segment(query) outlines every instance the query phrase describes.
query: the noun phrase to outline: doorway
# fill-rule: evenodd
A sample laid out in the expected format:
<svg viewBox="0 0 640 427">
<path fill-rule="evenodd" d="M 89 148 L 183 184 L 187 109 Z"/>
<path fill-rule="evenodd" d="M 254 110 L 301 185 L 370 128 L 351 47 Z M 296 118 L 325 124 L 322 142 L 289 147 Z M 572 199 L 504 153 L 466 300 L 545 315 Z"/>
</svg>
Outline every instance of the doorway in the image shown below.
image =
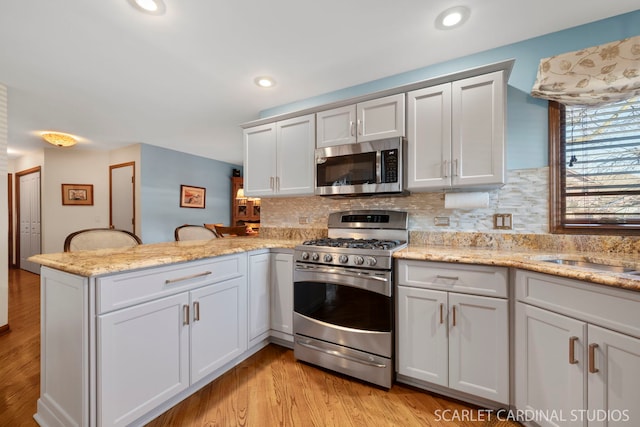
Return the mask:
<svg viewBox="0 0 640 427">
<path fill-rule="evenodd" d="M 36 274 L 40 274 L 40 265 L 29 261 L 28 258 L 41 252 L 41 169 L 40 166 L 16 173 L 16 206 L 17 218 L 19 225 L 19 236 L 16 242 L 16 258 L 18 263 L 18 267 Z"/>
<path fill-rule="evenodd" d="M 110 228 L 125 230 L 135 234 L 135 161 L 110 166 Z"/>
</svg>

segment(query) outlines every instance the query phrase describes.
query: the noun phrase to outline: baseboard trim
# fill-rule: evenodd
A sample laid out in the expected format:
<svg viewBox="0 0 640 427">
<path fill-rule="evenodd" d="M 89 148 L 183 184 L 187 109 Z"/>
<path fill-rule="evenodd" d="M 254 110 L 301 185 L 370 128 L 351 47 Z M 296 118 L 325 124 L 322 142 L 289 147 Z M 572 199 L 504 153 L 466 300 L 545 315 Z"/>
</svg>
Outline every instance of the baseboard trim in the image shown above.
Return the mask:
<svg viewBox="0 0 640 427">
<path fill-rule="evenodd" d="M 10 329 L 9 324 L 5 324 L 7 325 L 0 326 L 0 336 L 1 336 L 10 332 Z"/>
</svg>

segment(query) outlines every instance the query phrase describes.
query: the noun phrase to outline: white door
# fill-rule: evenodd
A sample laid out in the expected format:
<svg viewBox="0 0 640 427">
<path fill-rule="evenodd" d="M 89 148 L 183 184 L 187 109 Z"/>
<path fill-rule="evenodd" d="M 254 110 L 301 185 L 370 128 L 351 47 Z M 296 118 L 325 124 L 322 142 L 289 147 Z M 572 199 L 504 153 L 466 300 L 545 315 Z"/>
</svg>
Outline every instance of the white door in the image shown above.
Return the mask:
<svg viewBox="0 0 640 427">
<path fill-rule="evenodd" d="M 97 317 L 98 340 L 101 344 L 98 349 L 97 361 L 97 401 L 101 402 L 98 413 L 98 425 L 107 426 L 126 426 L 189 386 L 189 327 L 188 320 L 185 316 L 189 301 L 186 292 L 117 311 Z"/>
<path fill-rule="evenodd" d="M 110 166 L 110 227 L 128 231 L 135 233 L 135 211 L 134 207 L 135 163 L 122 164 Z"/>
<path fill-rule="evenodd" d="M 194 383 L 220 368 L 245 351 L 247 347 L 246 295 L 246 277 L 241 277 L 191 291 L 192 322 L 191 329 L 191 383 Z"/>
<path fill-rule="evenodd" d="M 315 166 L 314 162 L 315 140 L 315 114 L 299 117 L 277 122 L 277 165 L 276 194 L 281 195 L 292 195 L 313 194 L 315 190 L 314 181 Z"/>
<path fill-rule="evenodd" d="M 516 303 L 515 353 L 516 397 L 516 407 L 520 410 L 529 410 L 539 414 L 549 414 L 549 417 L 537 417 L 536 422 L 542 427 L 586 426 L 586 417 L 583 423 L 579 418 L 572 419 L 571 412 L 584 410 L 586 405 L 585 384 L 586 349 L 587 325 L 580 321 L 521 303 Z"/>
<path fill-rule="evenodd" d="M 249 279 L 248 283 L 249 303 L 248 323 L 249 337 L 249 345 L 252 346 L 254 340 L 257 341 L 267 337 L 270 327 L 270 263 L 271 253 L 262 253 L 249 256 Z"/>
<path fill-rule="evenodd" d="M 588 407 L 591 415 L 588 427 L 624 427 L 640 424 L 640 409 L 638 405 L 640 398 L 640 340 L 635 338 L 595 326 L 589 324 L 588 329 L 589 340 L 587 369 L 588 387 Z"/>
<path fill-rule="evenodd" d="M 349 105 L 343 107 L 316 113 L 317 133 L 316 147 L 319 148 L 345 144 L 356 143 L 356 105 Z"/>
<path fill-rule="evenodd" d="M 275 190 L 276 168 L 276 127 L 275 123 L 271 123 L 243 130 L 244 146 L 244 178 L 243 183 L 244 191 L 246 196 L 259 196 L 272 195 Z"/>
<path fill-rule="evenodd" d="M 271 279 L 272 286 L 271 299 L 271 329 L 293 336 L 293 255 L 282 253 L 272 254 Z"/>
<path fill-rule="evenodd" d="M 452 82 L 452 164 L 453 186 L 464 185 L 501 184 L 505 179 L 504 141 L 505 103 L 504 98 L 505 94 L 504 82 L 502 72 L 495 72 L 458 81 Z"/>
<path fill-rule="evenodd" d="M 358 142 L 362 142 L 388 138 L 405 136 L 405 94 L 399 94 L 376 99 L 357 104 L 357 138 Z"/>
<path fill-rule="evenodd" d="M 448 188 L 451 183 L 451 84 L 447 83 L 408 93 L 408 115 L 407 119 L 408 147 L 408 176 L 407 185 L 409 190 L 418 190 Z"/>
<path fill-rule="evenodd" d="M 509 401 L 509 365 L 508 304 L 505 299 L 501 299 L 453 293 L 449 293 L 449 387 L 508 405 Z"/>
<path fill-rule="evenodd" d="M 19 211 L 20 233 L 20 253 L 19 268 L 38 274 L 40 273 L 40 265 L 27 260 L 30 256 L 41 253 L 41 229 L 40 188 L 40 171 L 36 171 L 19 177 Z"/>
<path fill-rule="evenodd" d="M 406 376 L 444 386 L 448 386 L 448 352 L 447 329 L 447 296 L 446 292 L 398 286 L 398 312 L 397 316 L 398 322 L 397 332 L 398 336 L 397 363 L 398 373 Z"/>
</svg>

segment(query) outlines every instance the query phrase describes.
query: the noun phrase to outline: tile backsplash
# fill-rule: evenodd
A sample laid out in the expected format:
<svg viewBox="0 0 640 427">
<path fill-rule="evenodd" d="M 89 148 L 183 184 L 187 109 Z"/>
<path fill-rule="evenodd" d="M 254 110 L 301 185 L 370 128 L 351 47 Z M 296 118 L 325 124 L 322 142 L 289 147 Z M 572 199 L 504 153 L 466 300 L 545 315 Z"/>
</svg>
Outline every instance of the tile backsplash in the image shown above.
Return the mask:
<svg viewBox="0 0 640 427">
<path fill-rule="evenodd" d="M 329 198 L 319 196 L 280 198 L 263 198 L 261 204 L 261 226 L 269 228 L 286 228 L 325 229 L 330 212 L 363 209 L 386 209 L 403 210 L 409 212 L 409 229 L 413 231 L 456 232 L 543 233 L 547 233 L 549 228 L 548 217 L 548 167 L 542 168 L 514 170 L 508 172 L 508 183 L 501 188 L 489 191 L 489 208 L 463 210 L 459 209 L 444 209 L 444 192 L 426 193 L 413 193 L 409 196 L 395 197 Z M 513 230 L 493 230 L 493 215 L 496 213 L 512 214 Z M 435 225 L 435 217 L 449 217 L 449 226 Z"/>
</svg>

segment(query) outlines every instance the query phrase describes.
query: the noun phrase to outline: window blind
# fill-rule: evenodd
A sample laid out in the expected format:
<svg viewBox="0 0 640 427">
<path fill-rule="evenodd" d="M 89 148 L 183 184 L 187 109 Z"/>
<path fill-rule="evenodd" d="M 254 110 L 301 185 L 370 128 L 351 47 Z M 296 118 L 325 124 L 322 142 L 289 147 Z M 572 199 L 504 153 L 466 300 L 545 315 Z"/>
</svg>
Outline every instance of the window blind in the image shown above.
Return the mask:
<svg viewBox="0 0 640 427">
<path fill-rule="evenodd" d="M 640 224 L 640 96 L 626 100 L 598 107 L 584 107 L 566 106 L 565 110 L 563 190 L 564 194 L 564 223 L 569 224 Z"/>
</svg>

